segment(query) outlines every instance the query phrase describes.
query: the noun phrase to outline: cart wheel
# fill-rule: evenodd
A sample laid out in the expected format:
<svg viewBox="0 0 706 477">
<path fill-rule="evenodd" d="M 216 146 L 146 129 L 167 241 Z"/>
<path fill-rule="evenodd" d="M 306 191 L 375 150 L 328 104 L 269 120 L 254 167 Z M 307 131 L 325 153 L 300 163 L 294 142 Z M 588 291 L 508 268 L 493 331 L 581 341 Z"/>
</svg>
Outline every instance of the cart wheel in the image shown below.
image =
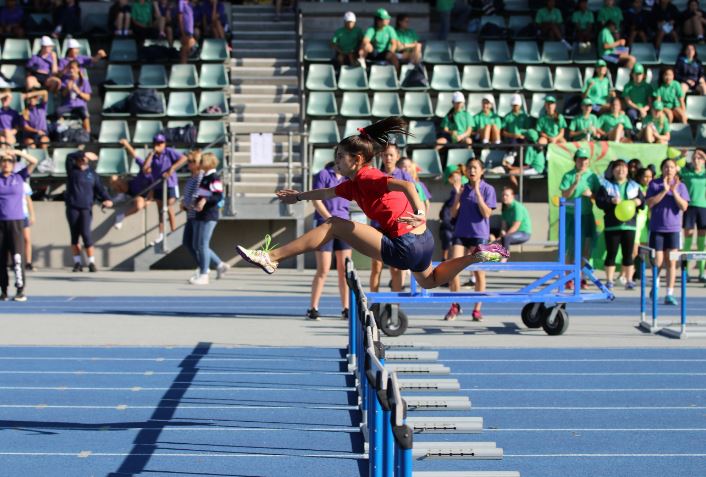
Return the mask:
<svg viewBox="0 0 706 477">
<path fill-rule="evenodd" d="M 556 305 L 558 306 L 546 308 L 542 321 L 542 327 L 547 334 L 552 336 L 557 335 L 562 335 L 568 329 L 569 323 L 569 317 L 568 313 L 563 305 Z M 553 319 L 550 322 L 551 315 L 556 307 L 556 313 Z"/>
<path fill-rule="evenodd" d="M 376 304 L 377 308 L 371 307 L 371 311 L 375 314 L 376 322 L 385 335 L 392 337 L 395 337 L 404 334 L 408 326 L 408 317 L 398 305 L 393 305 L 398 307 L 397 312 L 397 320 L 393 320 L 392 313 L 392 304 Z"/>
<path fill-rule="evenodd" d="M 523 323 L 529 328 L 533 329 L 542 327 L 543 318 L 546 308 L 543 303 L 528 303 L 522 308 L 521 313 L 521 318 Z M 537 307 L 535 311 L 535 306 Z"/>
</svg>

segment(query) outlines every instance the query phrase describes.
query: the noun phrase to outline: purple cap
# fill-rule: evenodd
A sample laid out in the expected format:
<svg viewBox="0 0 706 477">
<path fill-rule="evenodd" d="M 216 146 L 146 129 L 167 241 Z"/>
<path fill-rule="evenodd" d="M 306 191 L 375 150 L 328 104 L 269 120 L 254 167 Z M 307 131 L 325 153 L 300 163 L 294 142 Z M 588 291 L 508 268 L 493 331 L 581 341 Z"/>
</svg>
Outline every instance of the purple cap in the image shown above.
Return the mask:
<svg viewBox="0 0 706 477">
<path fill-rule="evenodd" d="M 166 142 L 166 138 L 163 134 L 159 133 L 153 137 L 153 143 L 164 143 Z"/>
</svg>

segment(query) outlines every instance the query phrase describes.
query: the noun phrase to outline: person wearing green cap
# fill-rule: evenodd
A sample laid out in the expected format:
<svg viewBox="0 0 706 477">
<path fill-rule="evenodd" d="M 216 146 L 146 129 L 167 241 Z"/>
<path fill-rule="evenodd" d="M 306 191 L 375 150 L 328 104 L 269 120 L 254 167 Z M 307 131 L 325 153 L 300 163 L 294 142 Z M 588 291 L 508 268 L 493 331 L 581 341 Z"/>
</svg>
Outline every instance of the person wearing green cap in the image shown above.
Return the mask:
<svg viewBox="0 0 706 477">
<path fill-rule="evenodd" d="M 399 60 L 395 54 L 398 46 L 398 38 L 395 29 L 390 24 L 391 15 L 384 8 L 380 8 L 376 10 L 374 21 L 374 25 L 368 28 L 365 33 L 362 41 L 361 50 L 361 65 L 365 67 L 365 60 L 380 61 L 388 61 L 397 69 L 399 69 Z"/>
<path fill-rule="evenodd" d="M 359 53 L 359 49 L 363 36 L 363 32 L 356 24 L 356 17 L 354 13 L 349 11 L 345 13 L 343 18 L 344 26 L 336 30 L 331 41 L 331 47 L 335 50 L 336 60 L 339 66 L 346 65 L 353 65 L 357 64 Z"/>
<path fill-rule="evenodd" d="M 670 122 L 676 122 L 687 123 L 687 117 L 685 103 L 685 95 L 679 82 L 675 80 L 675 74 L 673 67 L 667 67 L 662 70 L 658 86 L 652 95 L 663 103 L 664 111 Z"/>
<path fill-rule="evenodd" d="M 645 70 L 642 64 L 636 64 L 633 68 L 631 78 L 625 85 L 623 89 L 622 95 L 626 103 L 628 116 L 634 124 L 647 117 L 654 92 L 653 86 L 646 80 Z"/>
<path fill-rule="evenodd" d="M 662 144 L 668 144 L 671 136 L 670 133 L 670 121 L 664 111 L 664 107 L 661 101 L 657 100 L 652 103 L 650 114 L 644 119 L 641 134 L 641 138 L 644 142 Z"/>
<path fill-rule="evenodd" d="M 552 96 L 545 96 L 545 114 L 541 115 L 537 123 L 536 129 L 539 135 L 537 142 L 539 144 L 559 144 L 567 142 L 564 135 L 567 125 L 565 118 L 557 111 L 556 102 L 556 98 Z"/>
<path fill-rule="evenodd" d="M 608 20 L 603 28 L 599 33 L 597 43 L 599 57 L 607 62 L 624 66 L 628 68 L 632 68 L 636 62 L 635 57 L 629 54 L 629 49 L 626 45 L 626 39 L 618 37 L 618 33 L 616 25 L 613 20 Z"/>
<path fill-rule="evenodd" d="M 629 118 L 622 110 L 622 103 L 619 97 L 613 97 L 610 106 L 610 112 L 601 116 L 599 120 L 598 132 L 599 136 L 610 141 L 621 142 L 628 136 L 632 135 L 633 131 L 633 126 Z"/>
<path fill-rule="evenodd" d="M 403 62 L 417 64 L 421 62 L 422 56 L 422 45 L 416 32 L 409 27 L 410 22 L 408 14 L 398 14 L 396 21 L 396 32 L 398 40 L 398 48 L 397 53 L 398 59 Z"/>
<path fill-rule="evenodd" d="M 595 37 L 593 25 L 595 21 L 593 12 L 588 7 L 588 0 L 578 0 L 577 9 L 571 14 L 571 22 L 573 25 L 576 41 L 578 41 L 580 50 L 589 48 L 591 43 Z"/>
<path fill-rule="evenodd" d="M 607 66 L 605 60 L 599 59 L 595 65 L 593 76 L 586 82 L 582 93 L 584 98 L 590 100 L 592 104 L 592 111 L 599 114 L 608 110 L 609 106 L 608 102 L 612 94 L 610 80 L 607 74 Z"/>
<path fill-rule="evenodd" d="M 586 98 L 582 101 L 581 108 L 582 114 L 573 118 L 569 126 L 569 139 L 572 141 L 576 141 L 596 139 L 598 136 L 598 128 L 599 124 L 598 117 L 592 113 L 593 103 L 590 98 Z"/>
<path fill-rule="evenodd" d="M 535 23 L 539 28 L 541 32 L 541 38 L 548 40 L 559 41 L 563 41 L 563 36 L 561 26 L 563 23 L 563 19 L 561 11 L 555 6 L 555 0 L 546 0 L 546 6 L 538 10 L 535 16 Z"/>
</svg>

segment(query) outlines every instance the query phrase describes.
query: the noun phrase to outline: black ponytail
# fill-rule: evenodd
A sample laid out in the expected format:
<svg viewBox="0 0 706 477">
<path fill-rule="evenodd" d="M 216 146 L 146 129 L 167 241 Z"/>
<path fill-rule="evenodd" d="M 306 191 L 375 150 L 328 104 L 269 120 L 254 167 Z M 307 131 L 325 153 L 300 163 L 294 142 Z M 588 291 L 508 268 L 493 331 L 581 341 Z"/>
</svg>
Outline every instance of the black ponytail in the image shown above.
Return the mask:
<svg viewBox="0 0 706 477">
<path fill-rule="evenodd" d="M 337 147 L 347 154 L 355 155 L 359 154 L 363 156 L 366 162 L 370 162 L 377 153 L 384 149 L 390 144 L 394 144 L 393 139 L 393 135 L 400 134 L 406 136 L 411 136 L 407 129 L 407 124 L 401 117 L 388 117 L 358 130 L 360 134 L 347 137 L 340 142 Z"/>
</svg>

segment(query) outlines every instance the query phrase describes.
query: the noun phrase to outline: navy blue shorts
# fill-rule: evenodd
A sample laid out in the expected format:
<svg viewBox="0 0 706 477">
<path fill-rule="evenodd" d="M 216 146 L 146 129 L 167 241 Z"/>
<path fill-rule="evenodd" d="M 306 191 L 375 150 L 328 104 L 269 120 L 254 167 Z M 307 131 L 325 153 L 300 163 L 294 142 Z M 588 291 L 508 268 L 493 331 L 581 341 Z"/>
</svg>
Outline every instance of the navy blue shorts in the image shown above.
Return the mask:
<svg viewBox="0 0 706 477">
<path fill-rule="evenodd" d="M 488 239 L 479 238 L 471 237 L 454 237 L 453 241 L 453 245 L 461 245 L 467 248 L 471 248 L 475 247 L 479 245 L 488 243 Z"/>
<path fill-rule="evenodd" d="M 706 208 L 702 207 L 689 206 L 683 216 L 683 228 L 691 230 L 696 226 L 698 230 L 706 230 Z"/>
<path fill-rule="evenodd" d="M 410 233 L 394 238 L 390 238 L 385 235 L 382 236 L 381 243 L 381 252 L 382 260 L 386 265 L 403 270 L 409 269 L 413 272 L 421 272 L 427 269 L 431 263 L 434 250 L 434 239 L 428 228 L 424 233 L 417 235 Z"/>
<path fill-rule="evenodd" d="M 672 249 L 678 250 L 680 247 L 680 232 L 652 232 L 651 230 L 649 238 L 649 246 L 658 251 L 662 251 Z"/>
<path fill-rule="evenodd" d="M 344 241 L 336 238 L 327 242 L 318 248 L 317 251 L 322 252 L 332 252 L 342 250 L 350 250 L 351 246 Z"/>
<path fill-rule="evenodd" d="M 175 187 L 167 187 L 167 196 L 168 200 L 170 199 L 174 199 L 178 198 L 177 194 L 176 189 Z M 153 196 L 156 201 L 161 201 L 162 199 L 162 188 L 158 186 L 153 189 L 154 190 L 154 194 Z"/>
<path fill-rule="evenodd" d="M 439 233 L 439 238 L 440 236 L 442 250 L 449 250 L 453 243 L 453 239 L 454 229 L 448 229 L 440 228 Z"/>
</svg>

